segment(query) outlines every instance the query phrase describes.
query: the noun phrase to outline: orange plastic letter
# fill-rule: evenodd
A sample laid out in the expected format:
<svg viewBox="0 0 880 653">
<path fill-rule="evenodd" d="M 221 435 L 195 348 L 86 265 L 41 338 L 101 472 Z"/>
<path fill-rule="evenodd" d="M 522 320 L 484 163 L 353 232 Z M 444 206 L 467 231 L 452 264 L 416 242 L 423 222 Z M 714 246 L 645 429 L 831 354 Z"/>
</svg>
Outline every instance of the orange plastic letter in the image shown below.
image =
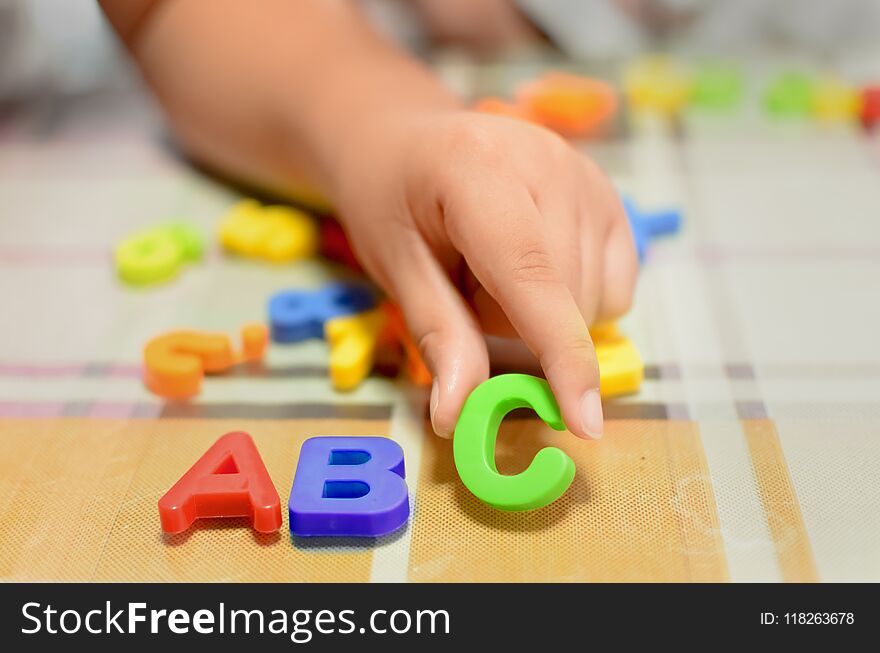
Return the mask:
<svg viewBox="0 0 880 653">
<path fill-rule="evenodd" d="M 144 351 L 144 376 L 147 387 L 153 392 L 161 396 L 174 399 L 184 399 L 198 394 L 204 374 L 222 372 L 241 362 L 261 360 L 268 342 L 268 332 L 266 326 L 261 324 L 248 324 L 242 328 L 242 353 L 236 354 L 233 350 L 230 338 L 224 334 L 189 331 L 174 331 L 156 337 L 147 344 Z"/>
<path fill-rule="evenodd" d="M 382 339 L 389 343 L 399 343 L 404 350 L 406 365 L 405 369 L 410 381 L 417 385 L 430 385 L 432 381 L 432 375 L 421 357 L 418 347 L 410 334 L 400 308 L 395 303 L 385 301 L 382 306 L 386 314 L 386 322 L 385 331 L 382 335 Z"/>
</svg>

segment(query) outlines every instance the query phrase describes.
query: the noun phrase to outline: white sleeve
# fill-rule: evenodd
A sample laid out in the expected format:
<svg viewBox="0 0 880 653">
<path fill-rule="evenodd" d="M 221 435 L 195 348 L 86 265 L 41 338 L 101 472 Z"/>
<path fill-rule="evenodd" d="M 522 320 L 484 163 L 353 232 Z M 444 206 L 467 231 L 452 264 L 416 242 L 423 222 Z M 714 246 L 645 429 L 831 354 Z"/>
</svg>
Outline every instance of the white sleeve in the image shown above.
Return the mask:
<svg viewBox="0 0 880 653">
<path fill-rule="evenodd" d="M 122 56 L 95 0 L 0 0 L 0 98 L 14 98 L 47 91 L 62 94 L 79 92 L 102 85 L 115 78 L 124 68 L 120 61 Z"/>
<path fill-rule="evenodd" d="M 609 0 L 516 0 L 518 6 L 563 52 L 576 59 L 618 57 L 634 54 L 645 47 L 645 36 L 641 27 Z"/>
</svg>

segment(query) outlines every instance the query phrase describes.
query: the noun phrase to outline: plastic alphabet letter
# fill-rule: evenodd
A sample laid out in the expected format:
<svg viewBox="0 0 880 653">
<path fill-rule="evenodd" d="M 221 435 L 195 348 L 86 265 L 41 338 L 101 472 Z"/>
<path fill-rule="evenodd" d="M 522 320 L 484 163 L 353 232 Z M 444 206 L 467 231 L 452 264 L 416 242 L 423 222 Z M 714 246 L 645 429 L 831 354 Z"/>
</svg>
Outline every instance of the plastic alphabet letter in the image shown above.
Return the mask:
<svg viewBox="0 0 880 653">
<path fill-rule="evenodd" d="M 326 217 L 320 220 L 319 250 L 322 256 L 347 266 L 354 270 L 362 272 L 363 270 L 355 255 L 344 230 L 334 218 Z"/>
<path fill-rule="evenodd" d="M 146 285 L 164 282 L 174 278 L 185 262 L 201 259 L 203 249 L 202 236 L 196 228 L 186 222 L 172 222 L 134 234 L 126 238 L 117 246 L 114 256 L 118 274 L 121 280 L 131 285 Z"/>
<path fill-rule="evenodd" d="M 858 89 L 847 84 L 839 79 L 827 78 L 817 82 L 814 87 L 812 99 L 812 106 L 814 115 L 821 120 L 831 122 L 837 121 L 844 122 L 855 120 L 858 116 L 862 107 L 862 99 Z"/>
<path fill-rule="evenodd" d="M 375 537 L 394 532 L 407 521 L 409 514 L 408 491 L 405 480 L 404 455 L 400 446 L 392 440 L 382 437 L 325 437 L 312 437 L 304 442 L 301 449 L 289 502 L 289 520 L 291 532 L 297 536 L 348 536 Z"/>
<path fill-rule="evenodd" d="M 233 352 L 230 338 L 226 334 L 183 330 L 166 333 L 151 340 L 144 349 L 144 381 L 148 388 L 157 395 L 174 399 L 184 399 L 198 394 L 204 374 L 222 372 L 239 363 L 259 360 L 263 357 L 268 341 L 268 329 L 262 324 L 244 325 L 241 332 L 242 348 L 240 355 Z"/>
<path fill-rule="evenodd" d="M 690 99 L 693 85 L 690 72 L 686 67 L 670 58 L 662 55 L 653 55 L 638 59 L 628 66 L 624 74 L 624 87 L 631 109 L 635 112 L 652 112 L 668 116 L 672 116 L 680 112 Z"/>
<path fill-rule="evenodd" d="M 866 130 L 870 130 L 880 123 L 880 85 L 870 85 L 863 88 L 861 94 L 861 108 L 860 117 L 862 124 Z"/>
<path fill-rule="evenodd" d="M 741 72 L 734 66 L 721 62 L 707 62 L 700 67 L 695 76 L 691 99 L 693 104 L 704 109 L 717 110 L 724 110 L 732 108 L 741 102 L 743 91 L 743 82 Z"/>
<path fill-rule="evenodd" d="M 644 378 L 644 364 L 638 351 L 633 343 L 619 333 L 615 323 L 605 323 L 595 325 L 589 329 L 595 348 L 601 374 L 600 381 L 600 391 L 602 397 L 610 397 L 628 394 L 638 391 Z"/>
<path fill-rule="evenodd" d="M 283 262 L 296 260 L 314 255 L 318 242 L 318 233 L 316 225 L 310 216 L 291 207 L 285 206 L 263 206 L 255 200 L 243 200 L 235 205 L 223 220 L 220 229 L 220 240 L 226 250 L 243 256 L 261 258 L 275 262 Z"/>
<path fill-rule="evenodd" d="M 558 448 L 546 447 L 538 452 L 528 468 L 519 474 L 511 476 L 498 473 L 495 462 L 495 448 L 498 429 L 504 416 L 516 408 L 531 407 L 544 422 L 557 431 L 565 429 L 558 405 L 546 380 L 523 374 L 507 374 L 491 378 L 476 388 L 466 400 L 455 429 L 453 443 L 454 461 L 462 482 L 478 499 L 498 509 L 508 511 L 524 511 L 543 507 L 560 497 L 570 485 L 575 475 L 575 465 L 571 458 Z"/>
<path fill-rule="evenodd" d="M 772 81 L 765 94 L 764 100 L 767 110 L 775 116 L 801 116 L 809 114 L 813 102 L 814 88 L 814 80 L 806 75 L 798 72 L 790 71 L 780 75 Z"/>
<path fill-rule="evenodd" d="M 179 533 L 185 531 L 198 518 L 225 517 L 249 517 L 255 530 L 262 532 L 275 532 L 282 526 L 280 499 L 256 447 L 249 434 L 242 432 L 232 432 L 224 435 L 188 470 L 158 502 L 162 530 L 167 533 Z"/>
<path fill-rule="evenodd" d="M 432 375 L 421 357 L 418 346 L 414 341 L 409 331 L 401 310 L 398 305 L 386 300 L 381 307 L 387 315 L 383 331 L 380 335 L 380 342 L 394 346 L 398 344 L 402 347 L 405 358 L 405 367 L 406 375 L 412 383 L 423 386 L 430 385 L 432 381 Z"/>
<path fill-rule="evenodd" d="M 325 338 L 330 346 L 330 373 L 332 384 L 336 390 L 344 391 L 351 390 L 358 386 L 370 372 L 373 366 L 376 347 L 387 316 L 383 310 L 377 308 L 367 312 L 330 319 L 325 324 Z"/>
<path fill-rule="evenodd" d="M 649 213 L 640 210 L 632 199 L 626 196 L 622 196 L 622 201 L 632 232 L 638 256 L 640 262 L 644 261 L 650 242 L 657 237 L 673 234 L 679 231 L 681 223 L 681 212 L 671 209 Z"/>
<path fill-rule="evenodd" d="M 534 121 L 569 137 L 583 137 L 594 132 L 614 115 L 617 107 L 617 97 L 612 87 L 604 81 L 563 72 L 549 72 L 540 78 L 521 86 L 517 90 L 517 102 Z"/>
<path fill-rule="evenodd" d="M 268 309 L 271 328 L 272 340 L 279 343 L 290 343 L 324 336 L 324 325 L 328 320 L 338 317 L 357 314 L 375 307 L 375 299 L 370 289 L 366 286 L 354 283 L 332 283 L 316 290 L 290 290 L 277 293 L 271 297 Z"/>
</svg>

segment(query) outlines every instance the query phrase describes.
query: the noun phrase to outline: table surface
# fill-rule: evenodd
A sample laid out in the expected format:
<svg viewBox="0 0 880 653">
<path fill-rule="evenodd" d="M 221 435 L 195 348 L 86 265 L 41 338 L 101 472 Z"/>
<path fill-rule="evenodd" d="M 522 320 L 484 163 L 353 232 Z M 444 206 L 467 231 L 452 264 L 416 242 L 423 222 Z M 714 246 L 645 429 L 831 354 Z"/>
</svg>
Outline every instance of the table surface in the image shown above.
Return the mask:
<svg viewBox="0 0 880 653">
<path fill-rule="evenodd" d="M 772 121 L 751 101 L 745 109 L 722 115 L 688 113 L 677 121 L 631 116 L 622 118 L 612 138 L 582 145 L 642 207 L 681 207 L 686 218 L 680 236 L 655 244 L 643 269 L 634 310 L 621 324 L 646 359 L 646 379 L 639 394 L 606 403 L 606 438 L 586 443 L 529 419 L 508 420 L 503 427 L 497 458 L 501 471 L 518 472 L 545 443 L 562 447 L 577 463 L 576 481 L 560 501 L 532 513 L 506 514 L 481 505 L 457 480 L 449 442 L 433 437 L 425 421 L 425 391 L 375 375 L 354 392 L 336 395 L 328 385 L 326 345 L 319 341 L 270 348 L 265 370 L 208 379 L 196 402 L 164 403 L 140 383 L 140 349 L 159 332 L 184 326 L 235 333 L 244 322 L 264 319 L 268 296 L 281 288 L 316 286 L 344 272 L 320 260 L 275 267 L 220 254 L 214 235 L 219 217 L 239 194 L 193 169 L 173 151 L 153 105 L 138 88 L 59 102 L 44 101 L 0 113 L 0 482 L 0 578 L 10 580 L 349 580 L 353 581 L 722 580 L 741 581 L 880 580 L 880 152 L 880 141 L 852 127 Z M 324 434 L 367 434 L 394 437 L 404 447 L 413 512 L 407 528 L 379 540 L 291 538 L 288 532 L 257 534 L 241 519 L 200 521 L 184 535 L 162 535 L 155 502 L 218 437 L 232 429 L 251 432 L 282 498 L 286 502 L 300 444 L 306 437 Z M 192 220 L 211 234 L 208 257 L 166 287 L 134 291 L 115 280 L 111 249 L 126 233 L 174 216 Z M 443 70 L 459 87 L 498 89 L 535 69 L 453 67 Z"/>
</svg>

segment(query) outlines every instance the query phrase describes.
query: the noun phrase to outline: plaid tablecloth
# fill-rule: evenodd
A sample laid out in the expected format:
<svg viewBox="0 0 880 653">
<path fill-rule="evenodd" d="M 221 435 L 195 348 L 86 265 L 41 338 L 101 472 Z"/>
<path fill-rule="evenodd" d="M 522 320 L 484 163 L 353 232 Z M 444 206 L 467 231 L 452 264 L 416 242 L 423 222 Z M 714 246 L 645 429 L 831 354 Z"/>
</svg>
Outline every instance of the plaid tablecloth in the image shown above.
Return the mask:
<svg viewBox="0 0 880 653">
<path fill-rule="evenodd" d="M 425 391 L 376 375 L 351 394 L 335 394 L 329 386 L 324 342 L 271 347 L 264 371 L 208 379 L 198 400 L 185 404 L 163 403 L 140 383 L 140 349 L 154 334 L 183 326 L 236 333 L 242 322 L 265 319 L 267 297 L 277 289 L 320 284 L 344 272 L 320 260 L 280 267 L 224 257 L 216 248 L 216 223 L 239 194 L 193 169 L 171 148 L 153 104 L 137 89 L 5 110 L 0 123 L 0 578 L 10 580 L 326 580 L 380 581 L 697 580 L 880 580 L 880 142 L 851 127 L 771 122 L 753 103 L 733 114 L 711 116 L 689 113 L 678 121 L 624 117 L 612 138 L 584 146 L 643 207 L 679 206 L 686 216 L 682 234 L 654 246 L 642 272 L 635 309 L 620 325 L 642 351 L 648 369 L 640 394 L 606 403 L 606 437 L 586 443 L 527 419 L 509 420 L 502 429 L 497 460 L 501 471 L 518 472 L 544 442 L 562 447 L 577 463 L 577 479 L 563 498 L 538 512 L 506 515 L 482 505 L 459 483 L 449 444 L 429 433 Z M 391 436 L 404 447 L 413 511 L 408 527 L 378 540 L 306 540 L 253 533 L 244 520 L 204 520 L 182 536 L 162 536 L 157 500 L 220 434 L 239 429 L 251 432 L 285 503 L 302 440 L 319 434 L 370 434 Z M 205 260 L 165 287 L 132 291 L 115 280 L 110 256 L 114 243 L 140 227 L 179 216 L 203 226 L 212 246 Z M 473 89 L 507 83 L 511 69 L 479 70 L 455 65 L 446 75 Z"/>
</svg>

